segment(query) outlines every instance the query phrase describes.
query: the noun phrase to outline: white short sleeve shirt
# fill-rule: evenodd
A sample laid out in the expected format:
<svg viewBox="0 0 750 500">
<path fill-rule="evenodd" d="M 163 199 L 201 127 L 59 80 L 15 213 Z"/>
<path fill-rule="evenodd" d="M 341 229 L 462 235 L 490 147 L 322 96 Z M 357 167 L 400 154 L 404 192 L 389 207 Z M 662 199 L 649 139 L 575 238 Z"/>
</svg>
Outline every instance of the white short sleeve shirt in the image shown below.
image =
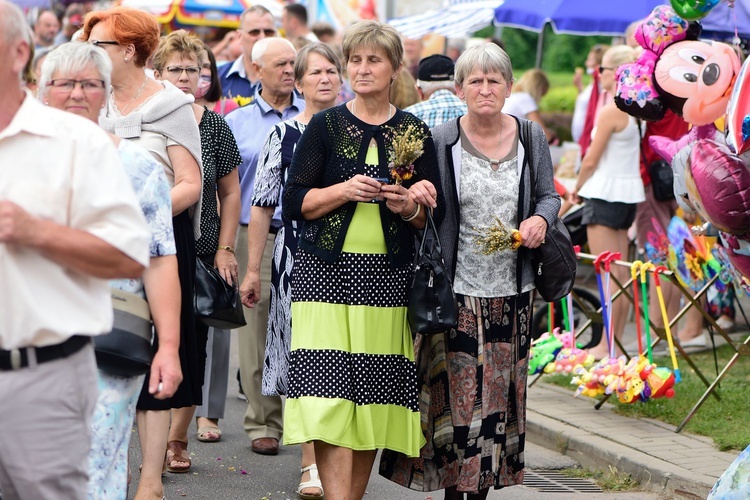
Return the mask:
<svg viewBox="0 0 750 500">
<path fill-rule="evenodd" d="M 141 264 L 148 265 L 151 234 L 112 140 L 94 123 L 81 117 L 45 106 L 27 94 L 12 121 L 0 134 L 0 199 L 15 203 L 31 214 L 62 225 L 88 232 L 112 245 Z M 96 335 L 110 331 L 112 326 L 112 309 L 108 282 L 59 265 L 36 250 L 0 242 L 0 349 L 57 344 L 76 334 Z"/>
</svg>

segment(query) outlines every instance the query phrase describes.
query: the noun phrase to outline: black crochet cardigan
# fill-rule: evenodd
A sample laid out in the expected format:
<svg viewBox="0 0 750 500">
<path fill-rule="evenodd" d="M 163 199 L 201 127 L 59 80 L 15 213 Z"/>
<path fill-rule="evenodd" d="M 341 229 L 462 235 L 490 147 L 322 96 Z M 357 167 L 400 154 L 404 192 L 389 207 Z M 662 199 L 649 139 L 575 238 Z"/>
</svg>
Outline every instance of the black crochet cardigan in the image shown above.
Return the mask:
<svg viewBox="0 0 750 500">
<path fill-rule="evenodd" d="M 356 202 L 350 201 L 318 219 L 305 221 L 302 214 L 302 204 L 306 195 L 311 189 L 328 187 L 346 181 L 357 174 L 365 174 L 365 159 L 370 141 L 374 138 L 378 147 L 378 161 L 377 172 L 368 175 L 390 178 L 388 167 L 388 152 L 394 131 L 413 124 L 421 128 L 427 136 L 424 145 L 424 153 L 416 160 L 414 177 L 402 184 L 407 188 L 415 182 L 424 179 L 433 183 L 438 191 L 438 206 L 432 214 L 437 225 L 443 219 L 444 205 L 434 143 L 426 125 L 412 114 L 397 109 L 392 118 L 382 125 L 370 125 L 360 120 L 351 113 L 344 104 L 318 113 L 312 118 L 297 145 L 284 188 L 282 207 L 284 218 L 305 222 L 300 234 L 299 247 L 327 262 L 335 262 L 339 257 L 347 231 L 356 207 Z M 414 253 L 414 234 L 412 226 L 381 203 L 380 214 L 391 266 L 395 268 L 411 263 Z"/>
</svg>

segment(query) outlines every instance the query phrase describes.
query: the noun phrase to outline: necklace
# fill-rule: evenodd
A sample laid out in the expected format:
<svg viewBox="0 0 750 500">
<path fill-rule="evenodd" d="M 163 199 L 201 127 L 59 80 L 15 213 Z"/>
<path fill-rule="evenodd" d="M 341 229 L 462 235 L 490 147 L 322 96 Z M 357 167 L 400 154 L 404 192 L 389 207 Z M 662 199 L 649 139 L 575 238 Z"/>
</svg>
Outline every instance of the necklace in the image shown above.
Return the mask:
<svg viewBox="0 0 750 500">
<path fill-rule="evenodd" d="M 356 99 L 351 100 L 351 112 L 356 118 L 361 119 L 357 114 L 355 110 L 355 103 Z M 392 116 L 392 106 L 389 102 L 388 107 L 389 105 L 388 112 L 388 116 L 386 121 L 390 120 Z"/>
<path fill-rule="evenodd" d="M 135 94 L 122 110 L 117 106 L 116 99 L 113 100 L 116 108 L 117 108 L 121 115 L 124 115 L 134 103 L 139 96 L 142 92 L 148 80 L 147 76 Z M 111 93 L 114 99 L 114 89 L 113 87 Z"/>
<path fill-rule="evenodd" d="M 500 158 L 493 158 L 493 156 L 497 156 L 498 151 L 499 151 L 502 144 L 503 121 L 501 116 L 500 123 L 500 132 L 498 142 L 493 155 L 487 155 L 479 146 L 478 142 L 474 145 L 478 150 L 488 158 L 491 167 L 493 171 L 497 171 L 499 168 L 501 160 Z M 471 135 L 474 135 L 473 131 Z"/>
</svg>

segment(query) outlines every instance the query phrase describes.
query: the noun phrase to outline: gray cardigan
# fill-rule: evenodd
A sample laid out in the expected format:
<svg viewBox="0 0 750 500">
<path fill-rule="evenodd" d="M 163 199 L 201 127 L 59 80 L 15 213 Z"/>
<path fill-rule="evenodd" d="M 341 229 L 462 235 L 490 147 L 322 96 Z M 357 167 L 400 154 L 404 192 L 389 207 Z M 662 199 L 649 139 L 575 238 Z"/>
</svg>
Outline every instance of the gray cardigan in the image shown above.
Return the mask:
<svg viewBox="0 0 750 500">
<path fill-rule="evenodd" d="M 441 180 L 446 206 L 445 217 L 438 231 L 441 240 L 443 257 L 450 276 L 454 279 L 460 216 L 459 196 L 461 147 L 458 118 L 431 129 L 436 147 Z M 523 165 L 519 196 L 519 222 L 533 215 L 539 215 L 547 221 L 548 227 L 556 220 L 561 204 L 561 200 L 554 187 L 552 162 L 548 145 L 544 132 L 538 124 L 531 122 L 532 136 L 530 141 L 536 187 L 535 195 L 536 201 L 535 211 L 531 214 L 531 200 L 530 177 L 526 155 L 520 139 L 518 149 L 518 160 Z M 525 247 L 520 247 L 519 252 L 522 288 L 534 281 L 534 277 L 529 250 Z M 519 136 L 523 128 L 521 124 L 527 120 L 518 118 Z"/>
</svg>

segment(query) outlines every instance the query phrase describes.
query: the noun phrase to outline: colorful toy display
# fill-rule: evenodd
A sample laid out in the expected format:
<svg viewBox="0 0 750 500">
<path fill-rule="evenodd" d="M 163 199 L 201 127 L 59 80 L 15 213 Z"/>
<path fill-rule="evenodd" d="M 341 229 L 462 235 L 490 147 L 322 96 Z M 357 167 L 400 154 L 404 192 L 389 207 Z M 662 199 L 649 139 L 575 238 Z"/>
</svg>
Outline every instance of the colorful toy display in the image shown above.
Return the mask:
<svg viewBox="0 0 750 500">
<path fill-rule="evenodd" d="M 697 41 L 701 29 L 698 23 L 690 22 L 679 16 L 672 7 L 663 5 L 656 7 L 648 17 L 636 28 L 635 39 L 645 50 L 635 63 L 620 66 L 617 71 L 617 90 L 615 94 L 615 102 L 619 108 L 631 115 L 645 120 L 654 121 L 662 118 L 667 107 L 693 125 L 705 125 L 713 122 L 725 114 L 734 82 L 740 68 L 740 61 L 732 47 L 727 44 Z"/>
<path fill-rule="evenodd" d="M 538 339 L 532 342 L 530 349 L 530 353 L 528 373 L 530 375 L 541 373 L 548 364 L 553 362 L 560 351 L 563 347 L 563 342 L 554 334 L 545 333 Z"/>
</svg>

